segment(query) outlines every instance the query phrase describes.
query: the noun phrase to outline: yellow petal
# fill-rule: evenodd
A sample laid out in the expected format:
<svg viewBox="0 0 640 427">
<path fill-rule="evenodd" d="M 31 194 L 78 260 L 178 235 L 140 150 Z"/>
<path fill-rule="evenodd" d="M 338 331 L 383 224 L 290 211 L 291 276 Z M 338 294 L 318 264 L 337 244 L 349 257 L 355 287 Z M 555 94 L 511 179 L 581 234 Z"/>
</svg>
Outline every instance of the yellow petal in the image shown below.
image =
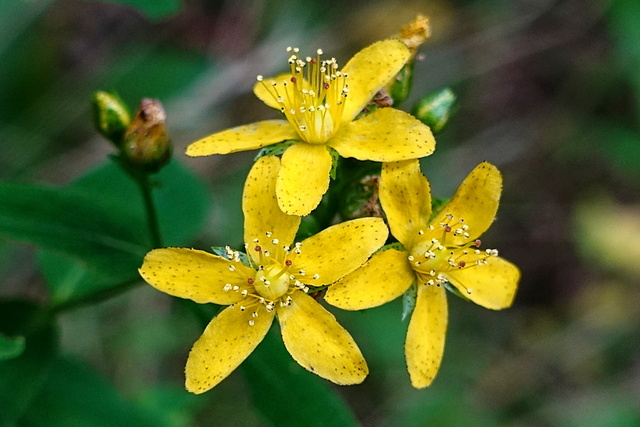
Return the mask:
<svg viewBox="0 0 640 427">
<path fill-rule="evenodd" d="M 242 311 L 237 307 L 227 307 L 210 322 L 202 335 L 193 346 L 190 352 L 185 369 L 187 390 L 196 394 L 202 393 L 212 388 L 225 378 L 243 362 L 263 339 L 273 322 L 274 313 L 258 308 L 258 316 L 253 318 L 253 310 Z M 253 327 L 248 323 L 253 321 Z"/>
<path fill-rule="evenodd" d="M 330 173 L 332 165 L 332 158 L 325 145 L 311 145 L 303 142 L 299 142 L 286 149 L 282 157 L 282 166 L 278 175 L 276 186 L 276 192 L 280 208 L 287 214 L 305 216 L 317 207 L 329 186 Z"/>
<path fill-rule="evenodd" d="M 291 73 L 284 73 L 270 78 L 266 78 L 261 82 L 257 82 L 253 88 L 254 95 L 270 107 L 280 111 L 283 105 L 277 101 L 278 96 L 287 93 L 284 82 L 288 85 L 292 85 L 291 81 L 292 75 Z M 303 88 L 311 89 L 310 85 L 305 80 L 301 82 Z"/>
<path fill-rule="evenodd" d="M 345 103 L 342 118 L 346 122 L 351 121 L 371 100 L 374 94 L 387 84 L 401 69 L 411 56 L 409 49 L 400 41 L 393 39 L 388 39 L 372 44 L 359 52 L 343 67 L 342 72 L 348 74 L 347 83 L 349 90 L 348 97 Z"/>
<path fill-rule="evenodd" d="M 279 207 L 276 196 L 276 181 L 280 167 L 280 159 L 275 156 L 264 156 L 257 160 L 250 171 L 245 182 L 242 207 L 245 219 L 244 226 L 244 241 L 249 244 L 247 251 L 257 262 L 258 254 L 253 250 L 256 245 L 253 241 L 257 238 L 262 249 L 275 253 L 275 246 L 280 248 L 285 245 L 291 245 L 294 239 L 300 223 L 300 217 L 284 214 Z M 273 244 L 274 239 L 277 239 L 277 243 Z M 272 233 L 268 238 L 267 232 Z"/>
<path fill-rule="evenodd" d="M 452 270 L 444 274 L 450 283 L 456 287 L 463 295 L 475 303 L 486 308 L 497 310 L 506 308 L 512 305 L 515 295 L 520 277 L 519 269 L 516 266 L 500 257 L 489 257 L 486 264 L 469 267 L 457 270 Z"/>
<path fill-rule="evenodd" d="M 358 347 L 351 336 L 337 321 L 333 315 L 326 310 L 311 297 L 299 291 L 292 294 L 292 301 L 290 306 L 277 308 L 282 335 L 285 346 L 296 362 L 306 369 L 337 384 L 348 385 L 361 383 L 368 374 L 368 367 Z"/>
<path fill-rule="evenodd" d="M 295 129 L 285 120 L 266 120 L 236 127 L 216 133 L 212 134 L 189 145 L 186 150 L 186 154 L 193 157 L 204 156 L 219 154 L 224 154 L 255 149 L 290 139 L 297 139 L 298 135 Z"/>
<path fill-rule="evenodd" d="M 369 261 L 328 288 L 325 299 L 331 305 L 348 310 L 360 310 L 375 307 L 388 302 L 402 295 L 411 285 L 416 277 L 414 272 L 407 260 L 407 252 L 390 249 L 375 254 Z"/>
<path fill-rule="evenodd" d="M 439 369 L 443 355 L 448 318 L 448 311 L 445 291 L 442 287 L 430 286 L 419 284 L 416 305 L 409 324 L 405 346 L 406 361 L 412 385 L 416 388 L 428 387 L 435 377 Z"/>
<path fill-rule="evenodd" d="M 392 235 L 409 250 L 413 245 L 413 240 L 417 237 L 419 229 L 426 229 L 431 213 L 431 199 L 429 183 L 420 170 L 419 160 L 408 160 L 400 162 L 383 163 L 379 191 L 381 204 L 387 218 Z"/>
<path fill-rule="evenodd" d="M 450 201 L 445 205 L 437 216 L 432 220 L 432 224 L 448 223 L 454 226 L 461 218 L 468 227 L 469 238 L 464 238 L 461 234 L 457 237 L 450 233 L 447 237 L 447 244 L 462 245 L 482 235 L 489 227 L 495 218 L 499 203 L 502 186 L 502 178 L 498 168 L 484 161 L 474 169 L 464 180 Z M 446 218 L 447 213 L 453 215 L 453 220 Z"/>
<path fill-rule="evenodd" d="M 326 143 L 337 151 L 343 157 L 351 157 L 361 160 L 388 162 L 420 158 L 431 154 L 435 148 L 435 141 L 430 128 L 409 114 L 393 108 L 382 108 L 371 114 L 341 127 L 337 134 Z"/>
<path fill-rule="evenodd" d="M 290 270 L 294 273 L 303 270 L 306 274 L 302 277 L 298 277 L 303 283 L 315 286 L 330 284 L 350 273 L 367 261 L 371 254 L 381 247 L 386 241 L 389 231 L 381 218 L 360 218 L 334 225 L 307 239 L 302 242 L 301 254 L 297 255 Z M 312 278 L 317 274 L 317 279 Z"/>
<path fill-rule="evenodd" d="M 183 248 L 164 248 L 150 251 L 145 257 L 143 264 L 139 271 L 144 280 L 157 289 L 168 294 L 182 298 L 190 299 L 198 303 L 213 303 L 227 305 L 238 301 L 242 298 L 237 292 L 226 292 L 222 289 L 226 283 L 237 284 L 246 282 L 246 278 L 255 276 L 255 272 L 239 263 L 235 263 L 223 258 L 203 251 Z M 231 264 L 235 266 L 235 271 L 228 270 Z"/>
</svg>

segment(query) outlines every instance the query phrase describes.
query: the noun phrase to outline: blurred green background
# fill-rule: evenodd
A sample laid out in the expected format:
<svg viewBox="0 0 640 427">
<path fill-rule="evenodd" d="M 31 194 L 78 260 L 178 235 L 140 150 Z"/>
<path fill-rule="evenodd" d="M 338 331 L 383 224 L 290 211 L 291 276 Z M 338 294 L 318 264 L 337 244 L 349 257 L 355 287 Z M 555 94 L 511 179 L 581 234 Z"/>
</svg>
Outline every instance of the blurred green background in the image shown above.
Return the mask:
<svg viewBox="0 0 640 427">
<path fill-rule="evenodd" d="M 431 17 L 432 38 L 422 47 L 411 98 L 401 107 L 408 108 L 423 95 L 449 85 L 458 96 L 459 110 L 437 140 L 437 151 L 421 163 L 436 196 L 449 197 L 472 167 L 486 159 L 502 170 L 505 184 L 498 219 L 482 241 L 522 268 L 522 281 L 513 309 L 494 313 L 450 296 L 450 323 L 443 366 L 433 385 L 427 390 L 412 390 L 404 364 L 402 347 L 406 329 L 400 300 L 368 312 L 333 312 L 358 341 L 372 372 L 362 386 L 332 387 L 353 410 L 360 423 L 367 426 L 481 425 L 522 426 L 640 426 L 640 197 L 640 2 L 633 0 L 471 0 L 307 1 L 124 0 L 108 2 L 77 0 L 3 0 L 0 9 L 0 181 L 65 185 L 103 164 L 113 148 L 92 129 L 89 98 L 95 90 L 114 90 L 133 107 L 144 97 L 157 97 L 165 104 L 177 161 L 203 181 L 176 181 L 177 192 L 188 187 L 207 196 L 211 206 L 197 206 L 198 213 L 183 212 L 173 232 L 182 244 L 202 249 L 240 242 L 242 234 L 241 188 L 255 152 L 188 160 L 182 153 L 187 144 L 219 129 L 276 116 L 250 93 L 257 74 L 270 75 L 284 69 L 287 45 L 311 52 L 319 47 L 342 63 L 368 43 L 393 35 L 419 12 Z M 18 425 L 70 425 L 258 426 L 270 423 L 254 405 L 246 377 L 256 365 L 237 371 L 210 392 L 196 397 L 183 390 L 183 370 L 188 350 L 203 328 L 181 304 L 145 285 L 136 287 L 106 302 L 66 312 L 31 355 L 46 374 L 18 378 L 29 396 Z M 0 298 L 45 303 L 62 295 L 47 285 L 54 273 L 43 274 L 43 254 L 30 245 L 0 238 Z M 115 178 L 112 198 L 124 206 L 139 204 L 136 191 L 120 190 Z M 0 319 L 15 318 L 31 308 L 0 305 Z M 299 389 L 291 406 L 315 397 Z M 168 218 L 181 206 L 168 202 L 161 209 Z M 49 360 L 49 347 L 58 349 L 55 363 Z M 278 424 L 292 425 L 285 415 Z M 171 220 L 162 224 L 170 235 Z"/>
</svg>

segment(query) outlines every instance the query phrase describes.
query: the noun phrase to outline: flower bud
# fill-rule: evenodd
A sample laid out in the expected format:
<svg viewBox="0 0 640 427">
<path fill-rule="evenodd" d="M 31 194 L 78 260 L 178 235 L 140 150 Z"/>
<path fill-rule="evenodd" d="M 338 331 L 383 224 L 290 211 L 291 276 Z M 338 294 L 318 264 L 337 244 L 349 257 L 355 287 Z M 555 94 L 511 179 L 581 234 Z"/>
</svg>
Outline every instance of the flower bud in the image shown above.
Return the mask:
<svg viewBox="0 0 640 427">
<path fill-rule="evenodd" d="M 345 188 L 342 193 L 343 199 L 340 209 L 341 216 L 344 220 L 366 217 L 383 217 L 378 195 L 379 174 L 364 175 L 362 178 L 352 183 Z"/>
<path fill-rule="evenodd" d="M 437 92 L 431 93 L 416 103 L 413 109 L 412 114 L 422 122 L 431 127 L 431 130 L 435 133 L 441 132 L 448 122 L 455 109 L 456 94 L 449 88 L 445 88 Z"/>
<path fill-rule="evenodd" d="M 418 14 L 410 23 L 402 27 L 399 33 L 395 37 L 406 45 L 409 49 L 411 53 L 411 57 L 391 82 L 387 86 L 388 91 L 395 105 L 399 104 L 407 99 L 412 86 L 415 56 L 418 49 L 430 36 L 430 28 L 429 19 L 423 15 Z"/>
<path fill-rule="evenodd" d="M 130 165 L 139 168 L 148 173 L 154 173 L 160 170 L 171 159 L 172 149 L 169 135 L 166 126 L 166 114 L 159 100 L 146 98 L 141 101 L 140 106 L 136 112 L 133 120 L 126 130 L 120 156 Z"/>
<path fill-rule="evenodd" d="M 117 146 L 120 146 L 126 130 L 131 121 L 131 115 L 127 106 L 116 94 L 103 91 L 98 91 L 93 94 L 92 101 L 93 117 L 96 128 L 102 135 L 111 141 Z"/>
<path fill-rule="evenodd" d="M 395 105 L 399 104 L 408 98 L 412 87 L 414 66 L 414 60 L 410 59 L 403 67 L 389 84 L 388 89 L 389 94 Z"/>
</svg>

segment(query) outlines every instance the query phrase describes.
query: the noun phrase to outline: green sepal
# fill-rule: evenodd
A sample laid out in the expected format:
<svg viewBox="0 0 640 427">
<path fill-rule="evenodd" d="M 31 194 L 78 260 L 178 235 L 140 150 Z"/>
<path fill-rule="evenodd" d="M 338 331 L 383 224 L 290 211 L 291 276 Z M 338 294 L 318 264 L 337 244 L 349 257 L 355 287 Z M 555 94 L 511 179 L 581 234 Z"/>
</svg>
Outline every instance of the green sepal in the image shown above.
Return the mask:
<svg viewBox="0 0 640 427">
<path fill-rule="evenodd" d="M 92 109 L 94 124 L 99 133 L 119 147 L 121 146 L 126 130 L 132 119 L 130 111 L 127 106 L 116 93 L 101 91 L 93 93 L 92 100 Z"/>
<path fill-rule="evenodd" d="M 334 149 L 331 147 L 326 146 L 331 156 L 332 160 L 332 166 L 330 172 L 330 176 L 332 180 L 336 179 L 337 170 L 339 165 L 340 160 L 340 156 L 338 152 Z"/>
<path fill-rule="evenodd" d="M 413 312 L 416 305 L 417 297 L 417 289 L 418 283 L 416 279 L 414 281 L 407 291 L 403 294 L 402 299 L 402 305 L 403 309 L 402 312 L 401 321 L 405 321 Z"/>
<path fill-rule="evenodd" d="M 374 253 L 374 254 L 385 251 L 390 249 L 394 249 L 400 251 L 406 251 L 405 247 L 399 242 L 395 241 L 397 242 L 390 243 L 383 246 L 375 252 Z"/>
<path fill-rule="evenodd" d="M 445 282 L 444 285 L 445 289 L 462 299 L 469 302 L 471 301 L 467 296 L 462 293 L 454 286 L 449 282 Z"/>
<path fill-rule="evenodd" d="M 414 67 L 414 61 L 411 60 L 403 66 L 389 86 L 389 94 L 393 100 L 394 107 L 406 100 L 409 96 L 412 87 Z"/>
<path fill-rule="evenodd" d="M 267 146 L 263 148 L 259 151 L 254 159 L 255 162 L 260 158 L 266 156 L 278 156 L 283 154 L 285 150 L 291 146 L 300 141 L 296 140 L 287 140 L 282 142 Z"/>
<path fill-rule="evenodd" d="M 225 247 L 216 246 L 211 248 L 213 254 L 221 257 L 227 259 L 231 260 L 234 258 L 229 256 Z M 239 258 L 243 265 L 250 268 L 254 268 L 253 267 L 250 260 L 246 253 L 238 251 Z"/>
<path fill-rule="evenodd" d="M 430 219 L 431 220 L 437 216 L 448 202 L 449 202 L 450 198 L 433 198 L 431 204 L 432 209 L 432 213 Z"/>
<path fill-rule="evenodd" d="M 415 104 L 412 113 L 415 117 L 430 127 L 434 134 L 441 132 L 447 124 L 451 116 L 455 112 L 456 108 L 455 102 L 457 98 L 454 92 L 449 88 L 444 88 L 439 91 L 431 93 L 420 100 Z"/>
</svg>

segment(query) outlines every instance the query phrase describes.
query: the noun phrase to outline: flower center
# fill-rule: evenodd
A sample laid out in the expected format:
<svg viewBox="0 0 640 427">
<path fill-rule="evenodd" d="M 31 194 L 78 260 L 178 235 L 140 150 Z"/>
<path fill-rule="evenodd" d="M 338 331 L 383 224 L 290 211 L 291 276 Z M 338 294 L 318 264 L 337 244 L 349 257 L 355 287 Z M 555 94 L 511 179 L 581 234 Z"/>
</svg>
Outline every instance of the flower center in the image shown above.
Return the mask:
<svg viewBox="0 0 640 427">
<path fill-rule="evenodd" d="M 281 110 L 291 124 L 297 131 L 301 139 L 307 142 L 317 144 L 326 143 L 335 133 L 340 125 L 342 113 L 348 92 L 348 87 L 346 83 L 347 75 L 338 70 L 338 65 L 335 59 L 325 60 L 320 59 L 323 53 L 319 48 L 316 57 L 307 57 L 303 61 L 298 55 L 300 49 L 288 47 L 287 52 L 291 54 L 288 61 L 290 68 L 290 76 L 281 82 L 272 81 L 270 85 L 263 81 L 263 77 L 258 75 L 257 80 L 264 84 L 269 93 L 280 106 Z"/>
<path fill-rule="evenodd" d="M 255 273 L 248 275 L 246 273 L 248 269 L 238 269 L 234 264 L 242 264 L 242 254 L 226 246 L 226 257 L 234 263 L 229 265 L 230 272 L 237 272 L 238 280 L 233 283 L 226 283 L 222 289 L 226 292 L 238 292 L 244 299 L 232 305 L 242 311 L 250 310 L 253 318 L 249 321 L 249 325 L 253 326 L 262 306 L 266 311 L 271 312 L 277 307 L 288 307 L 291 303 L 292 299 L 291 295 L 297 291 L 308 293 L 310 289 L 307 284 L 312 284 L 320 278 L 319 274 L 309 274 L 304 270 L 292 268 L 296 257 L 302 253 L 302 243 L 296 243 L 292 248 L 288 246 L 279 246 L 279 240 L 273 237 L 271 231 L 266 233 L 274 253 L 262 248 L 260 239 L 256 238 L 249 244 L 245 244 L 246 252 L 253 251 L 257 256 L 248 258 L 248 264 Z"/>
<path fill-rule="evenodd" d="M 417 243 L 410 251 L 408 259 L 412 267 L 424 284 L 440 286 L 447 282 L 447 273 L 453 270 L 470 268 L 488 263 L 490 257 L 498 255 L 498 251 L 494 249 L 480 250 L 481 243 L 479 239 L 471 241 L 467 226 L 461 217 L 455 224 L 453 215 L 446 214 L 447 221 L 436 225 L 430 224 L 427 230 L 418 230 Z M 447 240 L 451 240 L 450 236 L 457 237 L 462 236 L 466 241 L 465 245 L 447 244 Z M 472 290 L 466 289 L 469 294 Z"/>
<path fill-rule="evenodd" d="M 287 271 L 287 267 L 283 268 L 280 264 L 276 263 L 265 267 L 259 268 L 254 279 L 254 285 L 257 292 L 260 295 L 271 300 L 276 300 L 286 294 L 289 288 L 289 275 Z"/>
</svg>

